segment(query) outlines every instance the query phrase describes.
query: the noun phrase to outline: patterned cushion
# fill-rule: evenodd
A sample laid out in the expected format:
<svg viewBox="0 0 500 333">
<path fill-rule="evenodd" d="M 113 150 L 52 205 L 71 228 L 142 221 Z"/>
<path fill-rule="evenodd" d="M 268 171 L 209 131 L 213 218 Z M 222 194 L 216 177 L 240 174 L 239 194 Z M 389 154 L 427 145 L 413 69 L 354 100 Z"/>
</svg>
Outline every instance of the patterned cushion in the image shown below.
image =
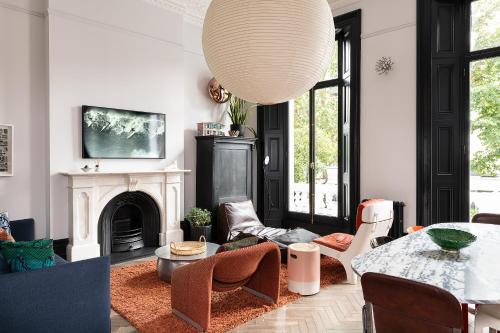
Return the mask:
<svg viewBox="0 0 500 333">
<path fill-rule="evenodd" d="M 24 242 L 18 242 L 14 243 L 6 242 L 0 244 L 0 250 L 4 258 L 8 263 L 13 272 L 20 272 L 55 266 L 54 265 L 55 261 L 53 247 L 53 239 L 45 239 L 43 240 L 39 240 Z"/>
<path fill-rule="evenodd" d="M 250 237 L 244 238 L 239 240 L 227 243 L 221 245 L 217 251 L 217 253 L 234 250 L 251 246 L 258 244 L 260 239 L 258 237 L 252 236 Z"/>
<path fill-rule="evenodd" d="M 0 228 L 3 229 L 10 235 L 11 233 L 10 221 L 8 217 L 8 213 L 6 212 L 0 212 Z"/>
</svg>

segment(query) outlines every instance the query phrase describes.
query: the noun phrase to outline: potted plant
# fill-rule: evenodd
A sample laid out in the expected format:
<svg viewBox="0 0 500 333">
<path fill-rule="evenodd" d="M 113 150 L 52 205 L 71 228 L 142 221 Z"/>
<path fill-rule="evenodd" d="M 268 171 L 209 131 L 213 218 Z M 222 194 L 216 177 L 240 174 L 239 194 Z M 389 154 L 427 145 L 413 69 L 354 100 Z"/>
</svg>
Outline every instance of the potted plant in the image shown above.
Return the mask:
<svg viewBox="0 0 500 333">
<path fill-rule="evenodd" d="M 211 223 L 211 214 L 208 210 L 194 207 L 186 217 L 190 224 L 190 240 L 197 241 L 203 235 L 207 241 L 211 241 L 212 226 Z"/>
<path fill-rule="evenodd" d="M 227 113 L 228 113 L 232 123 L 230 126 L 231 131 L 240 131 L 238 136 L 243 137 L 245 132 L 245 124 L 247 119 L 247 115 L 248 109 L 253 105 L 248 102 L 233 95 L 229 100 Z"/>
</svg>

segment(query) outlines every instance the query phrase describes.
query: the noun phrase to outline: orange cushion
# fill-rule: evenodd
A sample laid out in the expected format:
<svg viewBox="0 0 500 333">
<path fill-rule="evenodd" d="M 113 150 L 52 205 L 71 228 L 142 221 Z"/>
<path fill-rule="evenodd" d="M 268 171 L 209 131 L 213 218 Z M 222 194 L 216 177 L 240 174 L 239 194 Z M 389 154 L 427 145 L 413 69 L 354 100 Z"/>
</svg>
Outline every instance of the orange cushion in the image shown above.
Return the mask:
<svg viewBox="0 0 500 333">
<path fill-rule="evenodd" d="M 5 241 L 6 242 L 15 242 L 14 238 L 4 229 L 2 228 L 0 228 L 0 243 Z"/>
<path fill-rule="evenodd" d="M 334 249 L 338 251 L 343 252 L 347 250 L 351 244 L 354 237 L 353 235 L 342 233 L 334 233 L 314 240 L 315 243 Z"/>
<path fill-rule="evenodd" d="M 416 232 L 423 229 L 425 227 L 421 226 L 413 226 L 408 228 L 407 229 L 407 233 L 411 234 L 412 233 Z"/>
<path fill-rule="evenodd" d="M 357 208 L 356 221 L 356 231 L 357 231 L 363 222 L 362 219 L 362 212 L 364 208 L 372 204 L 377 202 L 384 201 L 384 199 L 369 199 L 359 204 Z"/>
</svg>

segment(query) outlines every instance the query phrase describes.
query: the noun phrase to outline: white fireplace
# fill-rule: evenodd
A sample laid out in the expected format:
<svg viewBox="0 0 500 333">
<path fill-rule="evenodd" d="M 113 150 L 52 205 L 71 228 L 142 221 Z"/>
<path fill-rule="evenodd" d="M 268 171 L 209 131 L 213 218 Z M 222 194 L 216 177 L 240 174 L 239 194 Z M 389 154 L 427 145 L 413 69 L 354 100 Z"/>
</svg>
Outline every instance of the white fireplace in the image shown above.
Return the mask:
<svg viewBox="0 0 500 333">
<path fill-rule="evenodd" d="M 98 172 L 84 173 L 62 173 L 69 178 L 69 220 L 70 240 L 67 249 L 67 256 L 70 261 L 75 261 L 101 256 L 100 245 L 98 241 L 99 218 L 105 206 L 114 198 L 121 193 L 139 191 L 148 194 L 155 202 L 160 212 L 160 222 L 159 245 L 165 245 L 173 241 L 183 241 L 183 232 L 180 227 L 181 206 L 182 176 L 191 170 L 171 169 L 161 171 L 106 172 Z"/>
</svg>

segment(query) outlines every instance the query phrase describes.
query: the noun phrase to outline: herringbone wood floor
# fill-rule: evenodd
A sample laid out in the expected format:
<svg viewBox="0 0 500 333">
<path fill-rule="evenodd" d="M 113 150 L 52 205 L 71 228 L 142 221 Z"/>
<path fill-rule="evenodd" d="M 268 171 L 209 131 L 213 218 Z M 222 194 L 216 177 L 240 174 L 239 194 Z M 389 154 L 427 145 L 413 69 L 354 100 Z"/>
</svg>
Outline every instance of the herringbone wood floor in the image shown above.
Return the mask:
<svg viewBox="0 0 500 333">
<path fill-rule="evenodd" d="M 295 302 L 267 313 L 234 329 L 230 333 L 314 333 L 318 332 L 339 333 L 362 333 L 361 309 L 364 302 L 360 285 L 338 284 L 321 289 L 319 294 L 302 298 Z M 112 333 L 136 333 L 137 331 L 121 316 L 111 310 Z M 150 257 L 113 266 L 125 266 L 143 261 L 153 260 L 156 258 Z M 469 315 L 469 332 L 473 332 L 473 317 Z"/>
<path fill-rule="evenodd" d="M 304 297 L 293 303 L 277 309 L 247 323 L 230 332 L 235 333 L 266 332 L 299 332 L 303 333 L 312 332 L 329 332 L 333 333 L 342 332 L 362 332 L 361 309 L 364 302 L 361 291 L 360 285 L 339 284 L 322 289 L 320 293 L 314 296 Z"/>
</svg>

